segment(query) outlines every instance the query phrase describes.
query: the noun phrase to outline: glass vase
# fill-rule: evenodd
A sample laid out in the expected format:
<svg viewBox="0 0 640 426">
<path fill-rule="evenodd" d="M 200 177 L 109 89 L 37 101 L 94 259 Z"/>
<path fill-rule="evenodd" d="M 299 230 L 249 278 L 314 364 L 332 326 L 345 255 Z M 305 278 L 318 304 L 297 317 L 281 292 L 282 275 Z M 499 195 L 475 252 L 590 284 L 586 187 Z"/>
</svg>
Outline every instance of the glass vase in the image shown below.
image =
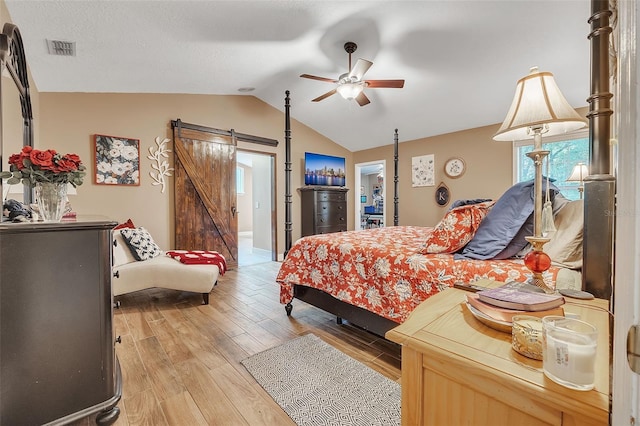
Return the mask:
<svg viewBox="0 0 640 426">
<path fill-rule="evenodd" d="M 40 218 L 46 222 L 59 222 L 64 214 L 67 197 L 67 183 L 58 183 L 38 182 L 35 187 L 35 195 L 37 202 Z"/>
</svg>

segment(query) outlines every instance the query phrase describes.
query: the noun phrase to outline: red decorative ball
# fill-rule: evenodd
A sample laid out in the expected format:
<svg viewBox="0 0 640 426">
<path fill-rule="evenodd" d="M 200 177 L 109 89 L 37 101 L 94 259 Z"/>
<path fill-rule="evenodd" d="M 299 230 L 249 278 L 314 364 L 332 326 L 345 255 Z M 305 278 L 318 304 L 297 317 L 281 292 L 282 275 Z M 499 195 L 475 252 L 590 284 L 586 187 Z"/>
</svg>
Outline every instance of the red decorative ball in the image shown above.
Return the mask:
<svg viewBox="0 0 640 426">
<path fill-rule="evenodd" d="M 524 258 L 524 262 L 528 269 L 535 273 L 541 273 L 549 269 L 551 265 L 551 259 L 545 252 L 541 251 L 530 251 Z"/>
</svg>

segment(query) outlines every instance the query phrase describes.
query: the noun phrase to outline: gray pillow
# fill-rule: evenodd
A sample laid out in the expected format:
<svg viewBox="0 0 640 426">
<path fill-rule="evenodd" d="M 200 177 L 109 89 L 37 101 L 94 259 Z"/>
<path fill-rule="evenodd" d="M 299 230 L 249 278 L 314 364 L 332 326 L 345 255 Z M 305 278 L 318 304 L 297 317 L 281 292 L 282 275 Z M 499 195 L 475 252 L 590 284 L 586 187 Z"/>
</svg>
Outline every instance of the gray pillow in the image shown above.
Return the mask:
<svg viewBox="0 0 640 426">
<path fill-rule="evenodd" d="M 514 256 L 527 245 L 526 236 L 533 235 L 534 181 L 530 180 L 516 184 L 507 190 L 496 202 L 494 206 L 481 223 L 474 237 L 455 258 L 464 258 L 485 260 L 490 259 L 504 259 Z M 550 197 L 552 200 L 559 191 L 556 186 L 550 183 Z M 546 191 L 546 179 L 543 179 L 542 192 Z"/>
</svg>

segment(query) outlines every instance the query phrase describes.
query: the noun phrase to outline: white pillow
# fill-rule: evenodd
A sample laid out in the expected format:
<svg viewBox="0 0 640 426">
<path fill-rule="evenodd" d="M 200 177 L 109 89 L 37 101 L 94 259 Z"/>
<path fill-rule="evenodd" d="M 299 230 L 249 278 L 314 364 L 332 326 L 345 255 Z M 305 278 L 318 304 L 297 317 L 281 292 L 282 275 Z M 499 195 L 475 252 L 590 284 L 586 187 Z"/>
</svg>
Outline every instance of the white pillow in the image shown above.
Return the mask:
<svg viewBox="0 0 640 426">
<path fill-rule="evenodd" d="M 568 268 L 577 269 L 582 267 L 583 253 L 583 241 L 584 211 L 583 200 L 576 200 L 568 203 L 563 206 L 554 217 L 556 231 L 549 234 L 548 237 L 552 239 L 543 246 L 543 250 L 548 254 L 553 262 L 560 265 Z"/>
<path fill-rule="evenodd" d="M 120 229 L 113 231 L 113 239 L 114 243 L 113 252 L 113 262 L 114 266 L 117 266 L 129 263 L 135 262 L 136 260 L 124 239 L 121 234 Z"/>
<path fill-rule="evenodd" d="M 120 230 L 121 234 L 136 260 L 147 260 L 159 256 L 162 252 L 162 251 L 145 228 L 140 227 L 135 229 L 129 228 L 123 228 Z"/>
</svg>

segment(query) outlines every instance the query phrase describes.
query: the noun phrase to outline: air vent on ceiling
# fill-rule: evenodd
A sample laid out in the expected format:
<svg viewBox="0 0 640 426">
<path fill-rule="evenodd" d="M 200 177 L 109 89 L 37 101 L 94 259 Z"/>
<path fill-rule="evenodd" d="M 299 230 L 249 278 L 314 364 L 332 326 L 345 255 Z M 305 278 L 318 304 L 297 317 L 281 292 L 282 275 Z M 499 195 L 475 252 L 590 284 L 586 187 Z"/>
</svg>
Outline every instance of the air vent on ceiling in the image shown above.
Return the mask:
<svg viewBox="0 0 640 426">
<path fill-rule="evenodd" d="M 76 43 L 74 42 L 55 40 L 47 40 L 48 51 L 50 55 L 69 56 L 76 56 Z"/>
</svg>

